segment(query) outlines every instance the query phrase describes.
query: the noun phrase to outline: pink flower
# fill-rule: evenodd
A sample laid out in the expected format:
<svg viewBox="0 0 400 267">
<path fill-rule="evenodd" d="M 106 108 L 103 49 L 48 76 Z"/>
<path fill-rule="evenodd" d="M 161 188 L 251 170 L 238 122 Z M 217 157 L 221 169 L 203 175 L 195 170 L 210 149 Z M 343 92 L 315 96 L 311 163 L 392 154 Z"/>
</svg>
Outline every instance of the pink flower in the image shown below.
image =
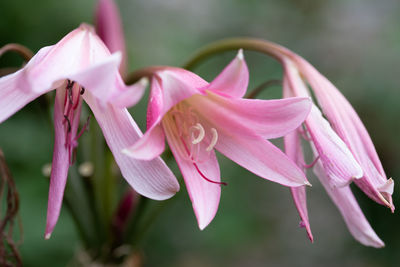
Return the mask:
<svg viewBox="0 0 400 267">
<path fill-rule="evenodd" d="M 98 35 L 101 39 L 107 46 L 111 53 L 117 52 L 118 51 L 122 53 L 122 60 L 119 69 L 121 74 L 124 75 L 126 70 L 126 60 L 127 60 L 125 44 L 125 40 L 120 16 L 119 11 L 113 0 L 99 0 L 98 3 L 96 13 L 96 31 Z"/>
<path fill-rule="evenodd" d="M 160 155 L 164 150 L 165 145 L 164 141 L 165 137 L 182 173 L 194 210 L 200 229 L 204 229 L 215 216 L 219 204 L 221 189 L 220 170 L 214 150 L 217 150 L 240 165 L 261 177 L 288 186 L 300 186 L 308 183 L 302 171 L 277 148 L 265 139 L 283 136 L 298 127 L 308 115 L 310 108 L 310 98 L 293 98 L 282 100 L 259 100 L 243 99 L 248 83 L 248 70 L 241 50 L 235 59 L 210 84 L 193 73 L 179 68 L 166 67 L 156 72 L 152 79 L 147 121 L 148 130 L 141 140 L 123 152 L 135 158 L 150 160 Z"/>
<path fill-rule="evenodd" d="M 85 126 L 78 132 L 82 100 L 86 100 L 102 130 L 106 140 L 124 177 L 135 190 L 141 194 L 154 199 L 165 199 L 171 197 L 179 188 L 176 178 L 160 158 L 156 158 L 151 161 L 139 161 L 123 155 L 120 151 L 134 140 L 139 140 L 142 134 L 126 109 L 121 107 L 136 103 L 141 97 L 146 86 L 141 82 L 132 86 L 125 86 L 118 72 L 118 68 L 121 58 L 120 53 L 111 54 L 104 44 L 94 32 L 91 26 L 83 24 L 77 29 L 71 32 L 55 45 L 42 48 L 29 62 L 23 69 L 0 79 L 0 123 L 5 120 L 37 97 L 56 88 L 56 96 L 54 108 L 55 141 L 49 195 L 46 232 L 45 237 L 49 238 L 59 216 L 69 166 L 73 163 L 73 151 L 78 145 L 77 141 L 84 130 Z"/>
<path fill-rule="evenodd" d="M 284 73 L 283 88 L 285 97 L 302 96 L 309 96 L 308 83 L 311 87 L 318 102 L 327 119 L 325 119 L 317 106 L 313 104 L 311 112 L 304 123 L 305 131 L 299 129 L 285 137 L 285 145 L 286 153 L 300 166 L 305 166 L 300 143 L 300 136 L 310 141 L 316 158 L 312 165 L 316 164 L 314 171 L 330 196 L 342 214 L 351 233 L 358 241 L 365 245 L 377 247 L 383 247 L 383 243 L 375 233 L 364 216 L 352 193 L 348 184 L 353 181 L 369 196 L 378 203 L 385 205 L 394 210 L 391 196 L 393 192 L 393 179 L 387 179 L 370 138 L 365 128 L 355 111 L 344 97 L 332 84 L 307 62 L 297 55 L 279 46 L 275 51 L 284 66 Z M 307 214 L 305 188 L 292 188 L 292 194 L 301 218 L 311 240 L 313 240 Z"/>
</svg>

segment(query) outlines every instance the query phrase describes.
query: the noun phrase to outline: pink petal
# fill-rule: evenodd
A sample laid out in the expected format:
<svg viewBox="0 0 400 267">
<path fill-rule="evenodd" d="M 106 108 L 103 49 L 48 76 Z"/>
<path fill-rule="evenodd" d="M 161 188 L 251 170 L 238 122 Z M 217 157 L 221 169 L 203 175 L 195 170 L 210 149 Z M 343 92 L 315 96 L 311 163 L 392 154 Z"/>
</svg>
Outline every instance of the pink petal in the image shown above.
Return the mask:
<svg viewBox="0 0 400 267">
<path fill-rule="evenodd" d="M 165 70 L 157 72 L 153 77 L 151 83 L 151 90 L 147 118 L 147 127 L 150 128 L 154 123 L 158 123 L 168 110 L 184 99 L 188 98 L 195 94 L 201 94 L 200 88 L 202 88 L 208 85 L 208 83 L 195 74 L 183 69 L 169 67 Z"/>
<path fill-rule="evenodd" d="M 215 216 L 219 205 L 221 190 L 220 185 L 209 182 L 204 179 L 196 168 L 183 146 L 182 141 L 178 139 L 179 134 L 178 133 L 176 127 L 175 128 L 170 124 L 163 123 L 165 133 L 171 150 L 182 173 L 186 186 L 198 223 L 200 229 L 203 230 L 212 220 Z M 196 163 L 200 171 L 206 176 L 216 182 L 220 182 L 220 172 L 218 163 L 214 151 L 210 151 L 208 157 Z M 200 148 L 200 151 L 205 151 L 205 148 Z"/>
<path fill-rule="evenodd" d="M 109 57 L 110 53 L 98 36 L 94 34 L 93 30 L 90 26 L 83 24 L 77 29 L 71 32 L 49 50 L 47 54 L 38 62 L 26 69 L 25 77 L 31 86 L 31 90 L 39 92 L 43 90 L 57 87 L 56 81 L 61 81 L 67 78 L 71 75 L 83 71 L 88 67 L 100 63 Z"/>
<path fill-rule="evenodd" d="M 63 112 L 63 107 L 64 93 L 60 88 L 57 92 L 54 108 L 54 116 L 55 138 L 53 157 L 50 182 L 46 227 L 45 234 L 45 238 L 49 239 L 58 219 L 60 212 L 66 183 L 68 174 L 69 164 L 69 152 L 65 145 L 66 139 L 66 135 L 65 128 L 63 124 L 64 117 Z"/>
<path fill-rule="evenodd" d="M 115 53 L 83 70 L 77 73 L 67 75 L 69 79 L 77 82 L 82 86 L 103 102 L 110 102 L 119 107 L 131 106 L 137 103 L 142 97 L 147 86 L 146 80 L 142 80 L 135 84 L 130 86 L 126 86 L 118 72 L 118 68 L 121 58 L 121 53 Z"/>
<path fill-rule="evenodd" d="M 363 177 L 363 171 L 345 144 L 336 134 L 332 129 L 327 121 L 323 118 L 321 113 L 315 105 L 313 105 L 312 110 L 306 122 L 307 129 L 318 153 L 318 155 L 324 167 L 326 173 L 331 180 L 331 185 L 340 187 L 349 184 L 353 179 L 357 179 Z"/>
<path fill-rule="evenodd" d="M 119 12 L 118 9 L 113 0 L 99 0 L 98 3 L 96 13 L 96 30 L 98 34 L 103 41 L 111 52 L 112 53 L 119 51 L 122 53 L 122 62 L 120 66 L 120 73 L 124 76 L 126 69 L 126 62 L 127 58 L 126 53 L 125 42 L 123 30 Z"/>
<path fill-rule="evenodd" d="M 285 135 L 297 128 L 307 117 L 311 108 L 311 102 L 309 98 L 295 98 L 297 97 L 275 100 L 267 100 L 231 98 L 226 98 L 210 93 L 207 96 L 220 104 L 214 107 L 215 108 L 214 112 L 222 113 L 234 120 L 240 122 L 247 127 L 252 129 L 258 134 L 267 139 L 280 137 Z M 224 120 L 220 122 L 224 124 Z M 229 124 L 229 120 L 225 122 Z"/>
<path fill-rule="evenodd" d="M 201 110 L 202 121 L 209 123 L 208 127 L 216 128 L 218 133 L 218 139 L 215 148 L 229 158 L 250 171 L 266 179 L 288 186 L 298 186 L 308 184 L 307 180 L 302 171 L 280 150 L 262 137 L 257 134 L 253 129 L 229 116 L 229 112 L 222 112 L 219 105 L 219 101 L 215 101 L 214 97 L 204 96 L 195 96 L 189 100 L 191 105 L 197 110 Z"/>
<path fill-rule="evenodd" d="M 292 187 L 291 192 L 294 202 L 299 214 L 301 221 L 300 225 L 306 228 L 307 233 L 309 238 L 312 243 L 313 241 L 313 236 L 311 230 L 308 216 L 306 196 L 306 186 L 301 186 L 299 187 Z M 293 160 L 301 169 L 304 165 L 304 158 L 299 135 L 298 131 L 293 131 L 295 132 L 290 133 L 284 137 L 285 151 L 289 158 Z"/>
<path fill-rule="evenodd" d="M 179 185 L 175 177 L 171 171 L 161 159 L 157 158 L 149 161 L 137 160 L 129 157 L 121 152 L 125 148 L 139 140 L 142 135 L 138 127 L 126 109 L 117 108 L 109 104 L 105 105 L 101 104 L 88 92 L 82 95 L 92 110 L 102 130 L 107 143 L 111 150 L 123 176 L 134 189 L 139 193 L 147 197 L 158 200 L 162 200 L 172 197 L 179 189 Z"/>
<path fill-rule="evenodd" d="M 360 208 L 354 196 L 351 191 L 349 185 L 341 188 L 332 188 L 329 183 L 329 179 L 327 178 L 321 165 L 318 162 L 314 170 L 315 174 L 318 176 L 325 189 L 339 210 L 343 217 L 349 230 L 355 239 L 359 241 L 363 245 L 379 248 L 384 246 L 384 244 L 380 238 L 376 234 L 368 222 Z"/>
<path fill-rule="evenodd" d="M 140 100 L 144 94 L 145 90 L 148 85 L 148 80 L 147 78 L 143 78 L 133 85 L 127 86 L 126 87 L 122 80 L 119 75 L 117 79 L 117 84 L 116 88 L 118 89 L 116 93 L 112 97 L 109 101 L 109 102 L 118 107 L 122 108 L 127 107 L 131 107 L 137 104 Z"/>
<path fill-rule="evenodd" d="M 40 50 L 29 62 L 24 68 L 14 73 L 0 78 L 0 123 L 7 119 L 30 102 L 51 89 L 52 88 L 46 88 L 49 90 L 34 91 L 30 90 L 30 85 L 26 78 L 26 70 L 32 66 L 36 64 L 44 57 L 45 57 L 51 48 L 52 47 L 45 47 Z"/>
<path fill-rule="evenodd" d="M 325 120 L 317 107 L 313 104 L 309 115 L 305 122 L 308 132 L 316 149 L 327 174 L 331 181 L 332 186 L 344 186 L 351 182 L 354 178 L 360 178 L 363 176 L 363 172 L 357 161 L 354 159 L 353 155 L 344 142 L 332 129 L 328 121 Z M 308 92 L 307 88 L 298 71 L 291 61 L 284 60 L 284 67 L 285 73 L 284 82 L 285 92 L 291 91 L 293 95 L 302 96 L 307 96 Z"/>
<path fill-rule="evenodd" d="M 125 154 L 133 158 L 141 160 L 151 160 L 161 155 L 165 148 L 165 136 L 161 124 L 155 124 L 145 133 L 143 137 L 138 140 L 134 145 L 121 151 Z"/>
<path fill-rule="evenodd" d="M 335 130 L 348 146 L 364 171 L 364 178 L 355 181 L 358 186 L 370 197 L 379 203 L 390 207 L 394 210 L 391 194 L 380 190 L 388 181 L 374 146 L 366 129 L 359 117 L 351 105 L 335 86 L 321 74 L 312 66 L 302 58 L 297 57 L 296 61 L 299 65 L 303 74 L 306 78 L 314 90 L 319 103 L 324 112 Z"/>
<path fill-rule="evenodd" d="M 210 84 L 207 88 L 207 90 L 226 96 L 234 98 L 241 98 L 246 94 L 249 79 L 249 75 L 247 66 L 243 55 L 243 51 L 240 49 L 237 55 L 230 63 Z"/>
<path fill-rule="evenodd" d="M 307 180 L 302 171 L 283 153 L 279 149 L 269 142 L 261 137 L 256 135 L 251 136 L 251 134 L 242 132 L 243 130 L 241 129 L 234 133 L 225 131 L 223 128 L 218 131 L 219 139 L 216 146 L 217 150 L 238 164 L 261 177 L 286 186 L 296 187 L 297 186 L 308 184 Z"/>
</svg>

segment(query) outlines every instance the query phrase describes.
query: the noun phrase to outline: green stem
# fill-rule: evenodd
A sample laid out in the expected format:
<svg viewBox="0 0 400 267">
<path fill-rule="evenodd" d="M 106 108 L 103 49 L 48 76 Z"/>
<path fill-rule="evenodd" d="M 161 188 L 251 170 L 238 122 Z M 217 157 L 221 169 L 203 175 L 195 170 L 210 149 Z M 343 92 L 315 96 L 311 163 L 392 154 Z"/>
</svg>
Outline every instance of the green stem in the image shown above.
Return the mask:
<svg viewBox="0 0 400 267">
<path fill-rule="evenodd" d="M 245 98 L 253 99 L 257 97 L 263 90 L 270 87 L 271 86 L 277 85 L 281 85 L 282 83 L 282 81 L 280 80 L 274 79 L 276 80 L 270 80 L 265 82 L 261 84 L 249 93 Z"/>
<path fill-rule="evenodd" d="M 135 71 L 131 73 L 126 76 L 125 83 L 129 85 L 132 84 L 133 84 L 141 79 L 141 78 L 146 77 L 150 78 L 155 72 L 163 70 L 169 67 L 165 66 L 149 66 L 151 67 L 146 67 Z"/>
<path fill-rule="evenodd" d="M 68 182 L 64 197 L 67 205 L 82 237 L 82 239 L 87 248 L 94 248 L 99 245 L 99 241 L 94 227 L 92 226 L 96 225 L 94 212 L 92 208 L 82 179 L 77 172 L 75 165 L 70 168 Z"/>
<path fill-rule="evenodd" d="M 110 221 L 111 223 L 113 197 L 115 192 L 114 178 L 111 173 L 110 161 L 106 151 L 106 148 L 100 127 L 94 122 L 90 125 L 91 141 L 91 147 L 92 153 L 91 157 L 94 165 L 94 172 L 92 184 L 93 186 L 96 210 L 98 215 L 97 229 L 101 240 L 105 241 L 110 238 L 109 233 Z"/>
<path fill-rule="evenodd" d="M 287 49 L 277 44 L 267 41 L 259 39 L 242 37 L 244 38 L 233 38 L 225 39 L 212 43 L 197 51 L 193 57 L 182 66 L 186 69 L 191 70 L 201 62 L 210 57 L 216 54 L 228 51 L 237 50 L 241 49 L 254 51 L 266 54 L 270 56 L 275 58 L 276 60 L 281 61 L 283 56 L 292 57 L 292 53 Z"/>
</svg>

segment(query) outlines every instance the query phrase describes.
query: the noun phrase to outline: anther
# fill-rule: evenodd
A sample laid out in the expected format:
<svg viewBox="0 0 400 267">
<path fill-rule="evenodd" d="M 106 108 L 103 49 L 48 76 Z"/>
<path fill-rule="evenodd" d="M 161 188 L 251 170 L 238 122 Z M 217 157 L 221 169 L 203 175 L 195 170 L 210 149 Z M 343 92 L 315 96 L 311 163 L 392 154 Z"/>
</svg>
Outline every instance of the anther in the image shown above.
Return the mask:
<svg viewBox="0 0 400 267">
<path fill-rule="evenodd" d="M 81 130 L 75 138 L 75 141 L 79 139 L 85 131 L 89 131 L 89 128 L 91 115 L 89 115 L 86 122 L 83 126 Z"/>
<path fill-rule="evenodd" d="M 218 134 L 216 129 L 215 128 L 211 128 L 212 135 L 212 139 L 209 145 L 206 149 L 207 152 L 211 151 L 215 146 L 218 140 Z"/>
<path fill-rule="evenodd" d="M 194 129 L 199 131 L 199 133 L 197 137 L 192 139 L 192 144 L 197 144 L 199 143 L 204 139 L 205 135 L 205 131 L 201 124 L 199 123 L 195 124 L 197 125 L 191 127 L 191 129 Z"/>
<path fill-rule="evenodd" d="M 85 93 L 85 89 L 86 88 L 82 87 L 81 86 L 80 95 L 83 95 Z"/>
<path fill-rule="evenodd" d="M 66 115 L 64 115 L 64 119 L 65 119 L 68 125 L 67 132 L 71 132 L 71 123 L 69 119 Z"/>
</svg>

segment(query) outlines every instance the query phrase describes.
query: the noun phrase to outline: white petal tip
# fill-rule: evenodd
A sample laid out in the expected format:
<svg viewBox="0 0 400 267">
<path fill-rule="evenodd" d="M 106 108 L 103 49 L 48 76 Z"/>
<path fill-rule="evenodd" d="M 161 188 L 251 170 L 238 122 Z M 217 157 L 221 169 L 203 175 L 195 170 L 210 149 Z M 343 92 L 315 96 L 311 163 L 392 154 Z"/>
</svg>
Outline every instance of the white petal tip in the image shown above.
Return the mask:
<svg viewBox="0 0 400 267">
<path fill-rule="evenodd" d="M 309 181 L 305 181 L 304 184 L 304 185 L 312 187 L 312 185 Z"/>
<path fill-rule="evenodd" d="M 149 81 L 147 77 L 142 77 L 144 78 L 141 78 L 138 82 L 139 85 L 143 87 L 147 87 L 149 83 Z"/>
<path fill-rule="evenodd" d="M 51 236 L 51 233 L 46 233 L 44 238 L 47 240 L 49 240 Z"/>
<path fill-rule="evenodd" d="M 238 52 L 237 57 L 239 60 L 244 60 L 243 48 L 242 50 L 241 48 Z"/>
</svg>

